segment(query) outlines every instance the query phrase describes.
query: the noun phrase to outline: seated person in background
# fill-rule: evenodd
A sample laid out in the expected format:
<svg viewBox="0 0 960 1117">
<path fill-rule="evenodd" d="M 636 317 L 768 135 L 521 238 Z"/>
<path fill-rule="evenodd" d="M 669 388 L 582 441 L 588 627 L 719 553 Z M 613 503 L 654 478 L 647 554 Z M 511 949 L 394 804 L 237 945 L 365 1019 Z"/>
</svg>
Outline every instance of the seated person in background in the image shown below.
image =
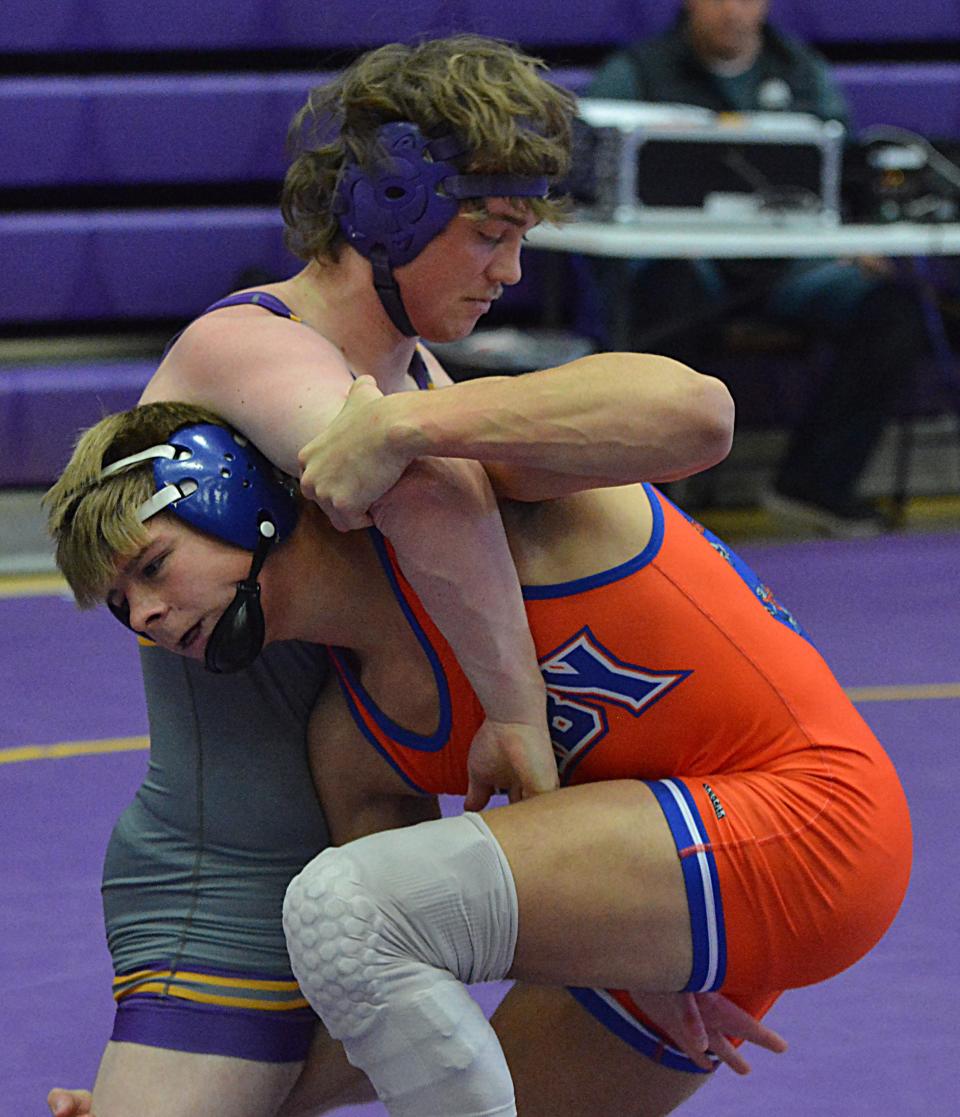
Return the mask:
<svg viewBox="0 0 960 1117">
<path fill-rule="evenodd" d="M 783 990 L 826 980 L 871 950 L 894 917 L 908 884 L 911 841 L 907 807 L 893 766 L 795 619 L 728 548 L 663 498 L 652 485 L 628 484 L 644 454 L 631 454 L 629 412 L 611 417 L 606 438 L 582 449 L 582 476 L 532 476 L 525 498 L 500 504 L 548 694 L 549 720 L 562 789 L 519 803 L 370 836 L 370 811 L 410 823 L 430 812 L 430 794 L 465 794 L 470 772 L 497 786 L 507 771 L 499 754 L 470 748 L 483 710 L 456 659 L 414 594 L 380 532 L 337 533 L 313 504 L 300 501 L 216 416 L 169 403 L 104 418 L 78 445 L 53 509 L 58 563 L 82 605 L 104 600 L 118 618 L 171 651 L 193 659 L 225 655 L 249 634 L 327 643 L 340 686 L 322 692 L 312 717 L 312 770 L 334 839 L 348 844 L 318 856 L 288 888 L 284 911 L 288 946 L 300 986 L 352 1063 L 367 1073 L 393 1117 L 515 1115 L 512 1074 L 523 1115 L 668 1113 L 703 1084 L 707 1047 L 736 1068 L 739 1059 L 724 1033 L 780 1048 L 777 1038 L 735 1013 L 731 1001 L 759 1020 Z M 362 377 L 343 409 L 408 462 L 418 453 L 392 398 Z M 461 983 L 509 977 L 545 986 L 573 985 L 571 1000 L 556 989 L 534 989 L 524 1011 L 500 1015 L 502 1046 Z M 699 1032 L 689 1033 L 689 1014 L 703 1013 Z M 239 477 L 259 486 L 251 502 Z"/>
<path fill-rule="evenodd" d="M 790 261 L 645 261 L 635 275 L 635 348 L 653 348 L 704 368 L 716 339 L 715 324 L 728 300 L 752 300 L 764 316 L 831 341 L 834 357 L 792 434 L 768 498 L 771 508 L 836 535 L 870 534 L 883 524 L 872 504 L 858 495 L 858 484 L 891 415 L 910 389 L 914 364 L 927 343 L 916 295 L 894 280 L 890 263 L 876 260 L 799 259 Z M 600 68 L 587 92 L 590 97 L 690 104 L 716 111 L 791 111 L 848 124 L 848 109 L 823 57 L 766 23 L 769 0 L 685 0 L 675 25 L 663 34 L 615 53 Z M 672 318 L 678 321 L 678 333 L 664 337 Z M 700 323 L 692 328 L 679 323 L 692 317 Z M 648 344 L 645 335 L 663 338 Z"/>
</svg>

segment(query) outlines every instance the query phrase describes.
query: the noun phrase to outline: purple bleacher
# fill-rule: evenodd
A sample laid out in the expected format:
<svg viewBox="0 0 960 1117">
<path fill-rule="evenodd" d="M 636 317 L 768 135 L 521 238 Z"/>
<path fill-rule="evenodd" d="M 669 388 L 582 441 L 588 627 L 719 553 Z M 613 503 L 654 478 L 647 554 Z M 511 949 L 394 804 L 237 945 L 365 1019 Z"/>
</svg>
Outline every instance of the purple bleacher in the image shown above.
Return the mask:
<svg viewBox="0 0 960 1117">
<path fill-rule="evenodd" d="M 532 44 L 577 43 L 611 43 L 653 30 L 673 8 L 673 0 L 642 4 L 627 0 L 596 0 L 590 5 L 558 5 L 555 0 L 412 0 L 400 4 L 382 0 L 235 0 L 212 15 L 209 7 L 191 0 L 169 0 L 163 5 L 151 0 L 36 0 L 14 5 L 0 25 L 0 51 L 258 50 L 285 48 L 326 50 L 362 47 L 467 31 L 484 33 Z"/>
<path fill-rule="evenodd" d="M 324 73 L 280 73 L 97 78 L 19 79 L 0 80 L 0 134 L 5 137 L 4 157 L 0 162 L 0 187 L 27 187 L 164 182 L 198 183 L 281 180 L 286 166 L 284 140 L 288 123 L 311 87 L 331 76 Z M 841 64 L 834 72 L 849 98 L 857 127 L 878 123 L 895 123 L 935 137 L 960 137 L 960 64 Z M 590 70 L 557 69 L 554 79 L 578 93 L 589 83 Z"/>
<path fill-rule="evenodd" d="M 960 138 L 960 64 L 857 64 L 836 66 L 833 72 L 849 102 L 854 126 L 858 129 L 881 123 L 901 126 L 934 138 Z"/>
<path fill-rule="evenodd" d="M 155 361 L 100 361 L 62 363 L 50 368 L 39 365 L 26 365 L 0 369 L 0 487 L 46 486 L 65 465 L 78 430 L 93 424 L 105 414 L 133 406 L 156 365 Z"/>
<path fill-rule="evenodd" d="M 281 279 L 303 267 L 282 245 L 282 222 L 275 207 L 226 208 L 0 215 L 0 241 L 4 255 L 4 299 L 0 301 L 0 323 L 145 319 L 188 319 L 241 284 L 243 272 L 253 270 Z M 505 307 L 536 306 L 542 288 L 541 257 L 531 253 L 523 281 L 505 293 Z"/>
<path fill-rule="evenodd" d="M 282 246 L 280 217 L 275 207 L 226 208 L 0 215 L 0 241 L 4 262 L 4 298 L 0 302 L 0 322 L 187 317 L 237 286 L 241 272 L 254 268 L 279 277 L 291 274 L 300 265 Z"/>
<path fill-rule="evenodd" d="M 284 143 L 287 125 L 311 88 L 329 76 L 322 74 L 281 73 L 277 74 L 10 79 L 0 81 L 0 135 L 4 135 L 4 153 L 0 165 L 0 186 L 37 186 L 67 184 L 125 184 L 133 182 L 211 182 L 282 179 L 286 164 Z"/>
<path fill-rule="evenodd" d="M 234 0 L 215 14 L 194 0 L 36 0 L 9 5 L 0 24 L 0 52 L 25 53 L 263 51 L 282 48 L 316 52 L 316 72 L 187 74 L 0 79 L 0 188 L 280 181 L 286 166 L 284 139 L 289 119 L 335 60 L 325 53 L 463 31 L 502 36 L 532 49 L 571 46 L 613 47 L 659 31 L 675 16 L 680 0 L 596 0 L 588 5 L 540 0 L 410 0 L 401 5 L 376 0 Z M 185 320 L 240 284 L 247 270 L 281 278 L 302 266 L 284 250 L 277 207 L 0 214 L 0 256 L 4 260 L 0 326 L 54 321 Z M 100 361 L 0 368 L 0 485 L 47 485 L 62 464 L 76 429 L 134 402 L 153 367 L 153 361 Z M 858 129 L 877 123 L 897 124 L 936 138 L 960 138 L 960 64 L 836 66 Z M 960 0 L 911 0 L 909 7 L 887 0 L 772 0 L 772 19 L 782 28 L 812 42 L 960 40 Z M 545 255 L 530 253 L 522 282 L 508 292 L 496 312 L 537 312 L 547 290 Z M 579 94 L 585 90 L 592 71 L 559 68 L 553 78 Z"/>
<path fill-rule="evenodd" d="M 0 134 L 5 138 L 0 168 L 0 186 L 17 188 L 68 185 L 281 181 L 287 166 L 285 138 L 288 125 L 312 87 L 331 79 L 331 73 L 288 73 L 20 79 L 0 80 Z M 591 79 L 589 69 L 556 70 L 554 80 L 579 93 Z"/>
<path fill-rule="evenodd" d="M 960 2 L 956 0 L 910 0 L 906 3 L 886 0 L 774 0 L 772 12 L 779 25 L 805 40 L 816 43 L 849 42 L 903 42 L 960 40 Z"/>
<path fill-rule="evenodd" d="M 680 0 L 595 0 L 590 4 L 559 4 L 554 0 L 412 0 L 399 5 L 382 0 L 234 0 L 216 12 L 194 0 L 126 0 L 35 0 L 8 5 L 0 29 L 0 52 L 262 50 L 282 48 L 328 50 L 365 47 L 388 41 L 471 31 L 507 38 L 527 45 L 616 44 L 658 30 L 676 13 Z M 814 42 L 960 40 L 960 5 L 957 0 L 910 0 L 909 6 L 886 0 L 773 0 L 772 15 L 780 26 Z"/>
</svg>

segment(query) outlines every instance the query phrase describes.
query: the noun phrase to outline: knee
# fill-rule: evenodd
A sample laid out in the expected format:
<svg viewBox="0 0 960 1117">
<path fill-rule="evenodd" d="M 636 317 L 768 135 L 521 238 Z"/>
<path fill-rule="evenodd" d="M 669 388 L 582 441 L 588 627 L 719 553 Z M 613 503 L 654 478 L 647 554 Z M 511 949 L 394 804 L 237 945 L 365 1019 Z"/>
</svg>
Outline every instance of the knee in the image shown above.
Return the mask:
<svg viewBox="0 0 960 1117">
<path fill-rule="evenodd" d="M 329 848 L 312 860 L 288 886 L 283 905 L 283 925 L 292 968 L 304 995 L 323 1020 L 331 1034 L 340 1037 L 354 1033 L 375 1010 L 373 970 L 384 961 L 383 919 L 376 888 L 370 886 L 346 849 Z"/>
</svg>

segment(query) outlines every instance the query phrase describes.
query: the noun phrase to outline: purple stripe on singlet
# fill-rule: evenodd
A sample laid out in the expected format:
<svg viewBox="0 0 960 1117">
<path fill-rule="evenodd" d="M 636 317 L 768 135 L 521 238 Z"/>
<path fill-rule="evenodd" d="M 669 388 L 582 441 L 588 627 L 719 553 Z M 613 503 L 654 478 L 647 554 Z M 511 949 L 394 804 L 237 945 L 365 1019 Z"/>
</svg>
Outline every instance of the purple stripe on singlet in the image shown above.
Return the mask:
<svg viewBox="0 0 960 1117">
<path fill-rule="evenodd" d="M 182 1001 L 156 994 L 138 994 L 118 1003 L 111 1039 L 115 1042 L 126 1042 L 199 1054 L 213 1054 L 273 1063 L 302 1061 L 306 1056 L 318 1020 L 310 1008 L 304 1008 L 281 1013 L 239 1009 Z"/>
</svg>

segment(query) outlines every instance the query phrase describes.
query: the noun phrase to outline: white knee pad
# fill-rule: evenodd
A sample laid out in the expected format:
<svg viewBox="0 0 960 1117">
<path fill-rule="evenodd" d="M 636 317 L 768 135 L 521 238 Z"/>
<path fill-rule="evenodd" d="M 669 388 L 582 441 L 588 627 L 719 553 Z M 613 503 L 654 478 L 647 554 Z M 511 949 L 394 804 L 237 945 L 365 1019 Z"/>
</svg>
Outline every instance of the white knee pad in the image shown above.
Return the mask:
<svg viewBox="0 0 960 1117">
<path fill-rule="evenodd" d="M 511 967 L 516 943 L 518 911 L 514 881 L 503 851 L 480 815 L 468 814 L 374 835 L 319 854 L 291 883 L 285 895 L 283 918 L 292 967 L 303 992 L 334 1037 L 342 1040 L 349 1060 L 367 1074 L 392 1117 L 496 1117 L 516 1114 L 512 1082 L 496 1035 L 463 983 L 501 979 Z"/>
</svg>

